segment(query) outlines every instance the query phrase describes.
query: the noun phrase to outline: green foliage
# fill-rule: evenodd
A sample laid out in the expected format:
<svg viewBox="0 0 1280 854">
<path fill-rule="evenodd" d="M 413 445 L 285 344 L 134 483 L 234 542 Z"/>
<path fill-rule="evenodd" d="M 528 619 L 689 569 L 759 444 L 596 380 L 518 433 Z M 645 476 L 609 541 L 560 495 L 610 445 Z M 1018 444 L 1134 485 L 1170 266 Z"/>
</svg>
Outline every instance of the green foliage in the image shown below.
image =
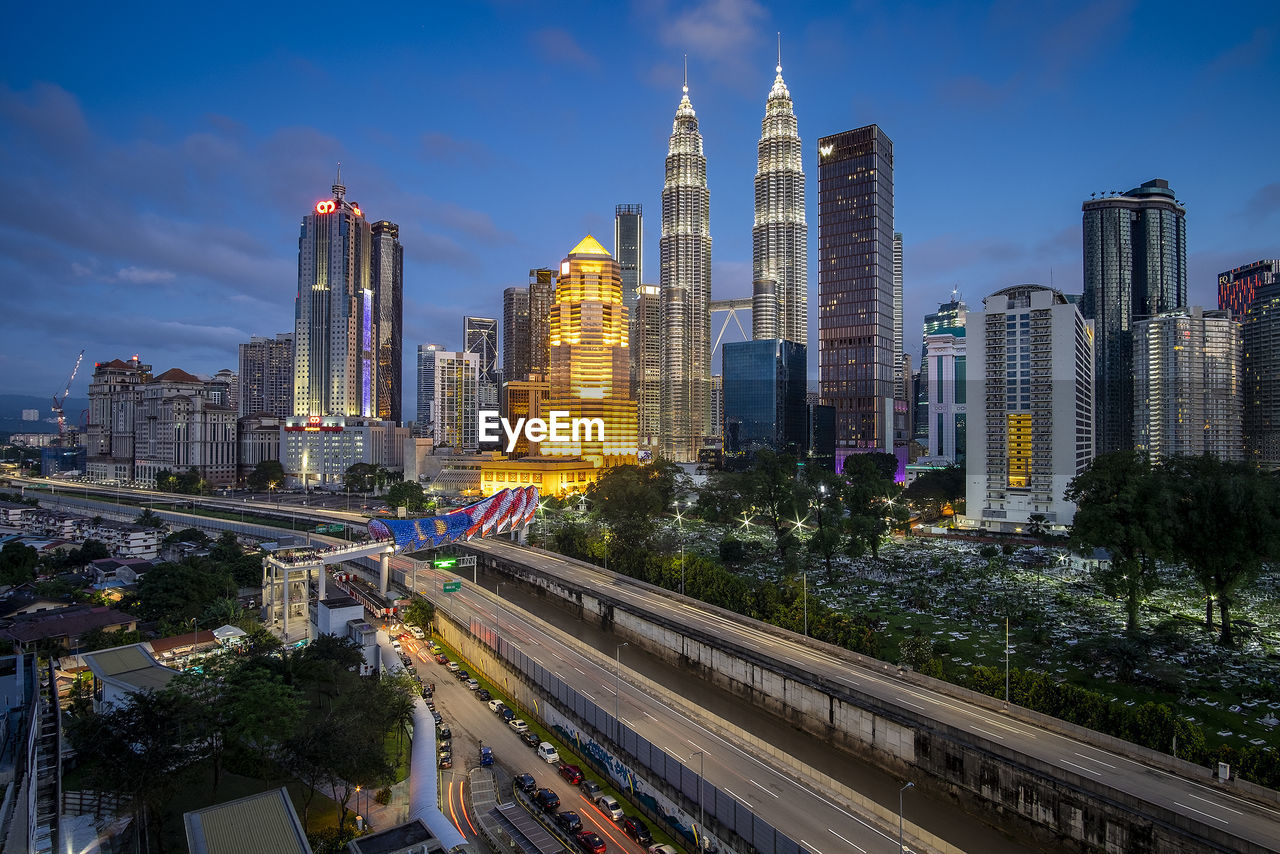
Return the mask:
<svg viewBox="0 0 1280 854">
<path fill-rule="evenodd" d="M 200 475 L 197 469 L 193 467 L 183 473 L 175 473 L 167 469 L 162 469 L 157 472 L 155 478 L 157 491 L 195 495 L 202 494 L 209 489 L 209 485 Z"/>
<path fill-rule="evenodd" d="M 39 562 L 39 554 L 36 549 L 16 541 L 10 541 L 0 548 L 0 584 L 17 585 L 33 580 L 36 573 L 36 568 Z"/>
<path fill-rule="evenodd" d="M 247 476 L 247 484 L 252 491 L 262 492 L 277 488 L 285 482 L 285 474 L 282 464 L 277 460 L 263 460 L 256 463 L 254 470 Z"/>
<path fill-rule="evenodd" d="M 377 466 L 367 463 L 355 463 L 347 468 L 344 478 L 346 489 L 352 492 L 368 493 L 375 488 L 377 472 Z"/>
<path fill-rule="evenodd" d="M 422 487 L 419 483 L 410 481 L 402 481 L 392 485 L 388 490 L 384 500 L 391 508 L 404 506 L 408 512 L 421 512 L 426 505 L 426 497 Z"/>
<path fill-rule="evenodd" d="M 847 458 L 844 467 L 845 483 L 842 498 L 848 515 L 847 524 L 849 539 L 846 546 L 847 554 L 856 558 L 869 551 L 877 559 L 880 542 L 891 528 L 888 519 L 904 516 L 903 508 L 893 502 L 901 490 L 892 480 L 893 472 L 886 476 L 882 458 L 893 456 L 884 454 L 856 454 Z"/>
<path fill-rule="evenodd" d="M 429 630 L 434 620 L 434 607 L 427 599 L 415 596 L 406 609 L 403 615 L 403 623 L 416 626 L 425 632 Z"/>
<path fill-rule="evenodd" d="M 748 496 L 749 487 L 746 473 L 717 471 L 710 474 L 705 484 L 698 490 L 693 511 L 701 518 L 707 521 L 724 523 L 740 518 L 751 502 Z"/>
<path fill-rule="evenodd" d="M 232 531 L 222 533 L 211 548 L 209 557 L 212 561 L 230 572 L 237 586 L 241 588 L 258 587 L 262 584 L 262 559 L 259 553 L 255 552 L 250 553 L 245 551 Z"/>
<path fill-rule="evenodd" d="M 141 642 L 141 635 L 139 631 L 108 631 L 100 627 L 96 627 L 81 635 L 79 642 L 76 646 L 76 650 L 81 653 L 127 645 Z"/>
<path fill-rule="evenodd" d="M 195 528 L 189 528 L 171 533 L 164 538 L 164 543 L 189 543 L 197 545 L 206 545 L 210 540 L 209 536 L 199 529 Z"/>
<path fill-rule="evenodd" d="M 177 563 L 161 563 L 142 576 L 134 593 L 122 600 L 122 608 L 146 620 L 160 620 L 165 633 L 179 633 L 190 628 L 192 619 L 199 619 L 216 600 L 236 596 L 237 586 L 231 571 L 210 558 L 192 557 Z"/>
<path fill-rule="evenodd" d="M 390 787 L 383 787 L 377 791 L 375 798 L 375 802 L 381 805 L 386 805 L 390 803 L 392 793 Z"/>
<path fill-rule="evenodd" d="M 789 555 L 798 543 L 796 533 L 804 507 L 804 498 L 797 480 L 796 458 L 788 454 L 776 454 L 765 450 L 757 452 L 753 467 L 745 476 L 745 496 L 751 503 L 755 517 L 763 519 L 772 532 L 779 560 L 786 566 Z"/>
<path fill-rule="evenodd" d="M 621 541 L 631 546 L 645 546 L 653 532 L 656 518 L 665 512 L 674 493 L 675 476 L 673 463 L 657 463 L 649 466 L 622 465 L 608 468 L 598 481 L 590 486 L 587 496 L 595 513 Z"/>
<path fill-rule="evenodd" d="M 150 509 L 152 508 L 146 508 L 135 518 L 135 524 L 151 528 L 162 528 L 165 524 L 163 520 Z"/>
<path fill-rule="evenodd" d="M 959 466 L 949 466 L 945 468 L 923 472 L 913 480 L 903 493 L 904 497 L 922 511 L 934 518 L 941 515 L 943 504 L 956 505 L 964 499 L 966 488 L 964 468 Z"/>
<path fill-rule="evenodd" d="M 727 565 L 734 566 L 742 563 L 747 559 L 748 553 L 746 546 L 742 541 L 730 536 L 723 539 L 719 545 L 719 555 L 722 562 Z"/>
</svg>

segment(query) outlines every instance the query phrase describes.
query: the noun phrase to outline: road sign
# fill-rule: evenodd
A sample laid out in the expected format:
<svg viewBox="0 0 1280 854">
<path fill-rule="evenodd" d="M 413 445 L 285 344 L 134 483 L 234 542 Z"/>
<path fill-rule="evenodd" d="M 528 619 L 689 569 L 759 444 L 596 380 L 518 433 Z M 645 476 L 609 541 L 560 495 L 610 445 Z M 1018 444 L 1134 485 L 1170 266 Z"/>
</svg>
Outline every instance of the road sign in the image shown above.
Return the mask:
<svg viewBox="0 0 1280 854">
<path fill-rule="evenodd" d="M 461 580 L 456 580 L 452 581 L 447 581 L 442 583 L 442 592 L 449 593 L 460 591 L 462 584 Z"/>
<path fill-rule="evenodd" d="M 433 560 L 432 564 L 434 568 L 441 569 L 453 568 L 457 562 L 457 558 L 442 558 Z"/>
</svg>

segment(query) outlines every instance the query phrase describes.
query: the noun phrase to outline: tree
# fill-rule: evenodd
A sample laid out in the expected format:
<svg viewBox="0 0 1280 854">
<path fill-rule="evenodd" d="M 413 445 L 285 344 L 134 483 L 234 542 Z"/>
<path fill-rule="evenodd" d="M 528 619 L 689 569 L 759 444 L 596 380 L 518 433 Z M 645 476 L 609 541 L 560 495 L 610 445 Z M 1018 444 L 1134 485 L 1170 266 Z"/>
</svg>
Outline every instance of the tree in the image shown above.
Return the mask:
<svg viewBox="0 0 1280 854">
<path fill-rule="evenodd" d="M 163 527 L 165 523 L 158 515 L 153 512 L 151 508 L 146 508 L 138 516 L 135 520 L 135 524 L 150 528 L 159 528 Z"/>
<path fill-rule="evenodd" d="M 11 585 L 18 585 L 34 579 L 36 568 L 39 562 L 39 554 L 35 548 L 23 544 L 15 540 L 6 543 L 0 551 L 0 583 Z"/>
<path fill-rule="evenodd" d="M 285 479 L 285 473 L 281 462 L 277 460 L 262 460 L 257 463 L 254 469 L 247 477 L 247 483 L 250 489 L 256 492 L 264 492 L 283 484 Z"/>
<path fill-rule="evenodd" d="M 403 621 L 407 624 L 417 626 L 425 632 L 429 632 L 434 620 L 434 607 L 427 599 L 415 596 L 406 609 L 403 616 Z"/>
<path fill-rule="evenodd" d="M 877 560 L 880 542 L 890 529 L 887 517 L 894 514 L 896 505 L 890 506 L 900 489 L 891 478 L 884 475 L 885 467 L 878 458 L 892 455 L 876 454 L 856 454 L 847 458 L 844 466 L 845 484 L 843 492 L 844 506 L 849 515 L 846 521 L 849 538 L 846 548 L 851 557 L 857 557 L 869 550 Z"/>
<path fill-rule="evenodd" d="M 1239 587 L 1257 576 L 1265 563 L 1280 559 L 1280 545 L 1273 536 L 1258 533 L 1275 531 L 1280 519 L 1276 504 L 1280 497 L 1274 478 L 1248 465 L 1225 462 L 1207 455 L 1201 457 L 1172 459 L 1162 467 L 1173 503 L 1171 532 L 1173 552 L 1186 562 L 1206 593 L 1206 626 L 1212 632 L 1212 605 L 1216 596 L 1221 618 L 1219 642 L 1226 647 L 1235 646 L 1229 610 Z"/>
<path fill-rule="evenodd" d="M 904 491 L 903 496 L 918 508 L 929 511 L 935 517 L 942 514 L 944 505 L 950 505 L 953 509 L 964 499 L 966 487 L 964 467 L 954 466 L 924 472 L 917 476 Z"/>
<path fill-rule="evenodd" d="M 392 485 L 388 490 L 384 499 L 388 506 L 393 507 L 404 506 L 408 512 L 420 512 L 425 505 L 426 501 L 423 489 L 419 483 L 410 481 L 402 481 Z"/>
<path fill-rule="evenodd" d="M 344 480 L 346 489 L 352 492 L 367 493 L 374 490 L 377 467 L 368 463 L 355 463 L 346 469 Z"/>
<path fill-rule="evenodd" d="M 1170 551 L 1171 497 L 1162 478 L 1155 477 L 1147 455 L 1133 451 L 1117 451 L 1096 457 L 1087 469 L 1072 480 L 1064 496 L 1077 505 L 1070 540 L 1077 546 L 1107 548 L 1111 554 L 1111 563 L 1095 575 L 1105 591 L 1124 596 L 1126 607 L 1126 632 L 1131 635 L 1138 632 L 1138 610 L 1142 598 L 1154 590 L 1159 581 L 1155 560 Z"/>
<path fill-rule="evenodd" d="M 261 585 L 262 577 L 262 560 L 258 552 L 246 553 L 234 532 L 223 532 L 211 548 L 209 557 L 212 561 L 230 572 L 238 587 L 257 587 Z"/>
<path fill-rule="evenodd" d="M 176 633 L 190 629 L 191 620 L 202 616 L 216 600 L 236 596 L 238 589 L 231 572 L 208 558 L 192 557 L 179 562 L 159 564 L 140 578 L 136 592 L 122 601 L 122 606 L 146 620 L 162 620 L 162 629 Z"/>
<path fill-rule="evenodd" d="M 587 495 L 595 513 L 627 547 L 644 547 L 654 531 L 656 518 L 664 512 L 673 489 L 664 489 L 665 484 L 661 478 L 650 479 L 640 467 L 633 465 L 623 465 L 607 469 L 598 481 L 590 486 Z"/>
<path fill-rule="evenodd" d="M 809 501 L 812 533 L 807 545 L 811 553 L 821 556 L 824 562 L 828 584 L 836 582 L 832 559 L 839 550 L 844 538 L 844 521 L 840 490 L 842 485 L 839 477 L 829 470 L 811 465 L 805 469 L 803 479 Z"/>
<path fill-rule="evenodd" d="M 779 561 L 785 566 L 788 554 L 796 544 L 795 530 L 800 522 L 799 511 L 804 502 L 798 492 L 796 459 L 787 453 L 779 455 L 767 450 L 757 452 L 753 468 L 747 473 L 745 481 L 746 495 L 752 503 L 754 513 L 764 518 L 773 533 Z"/>
</svg>

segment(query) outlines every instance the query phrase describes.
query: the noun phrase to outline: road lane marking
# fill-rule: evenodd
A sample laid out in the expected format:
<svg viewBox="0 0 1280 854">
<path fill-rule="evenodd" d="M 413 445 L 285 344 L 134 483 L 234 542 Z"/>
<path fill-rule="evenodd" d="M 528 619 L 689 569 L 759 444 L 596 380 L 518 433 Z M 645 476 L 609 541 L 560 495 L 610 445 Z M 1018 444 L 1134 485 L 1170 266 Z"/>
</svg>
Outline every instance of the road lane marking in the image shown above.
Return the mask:
<svg viewBox="0 0 1280 854">
<path fill-rule="evenodd" d="M 841 840 L 855 848 L 864 854 L 866 854 L 866 850 L 860 846 L 845 837 L 831 828 L 827 830 Z"/>
<path fill-rule="evenodd" d="M 724 791 L 736 799 L 749 807 L 751 806 L 751 804 L 731 790 L 724 786 Z"/>
<path fill-rule="evenodd" d="M 619 719 L 626 725 L 634 728 L 635 725 L 630 721 L 625 718 L 620 716 Z"/>
<path fill-rule="evenodd" d="M 647 717 L 656 722 L 658 719 L 645 710 L 643 713 Z"/>
<path fill-rule="evenodd" d="M 578 667 L 574 666 L 574 669 L 582 675 L 586 676 L 585 672 L 578 668 Z"/>
<path fill-rule="evenodd" d="M 685 763 L 686 759 L 673 751 L 668 749 L 667 753 L 668 752 L 681 763 Z"/>
<path fill-rule="evenodd" d="M 824 854 L 820 851 L 810 843 L 803 839 L 800 840 L 802 845 L 806 846 L 807 850 L 814 852 L 814 854 Z"/>
<path fill-rule="evenodd" d="M 922 711 L 927 711 L 927 709 L 923 706 L 914 702 L 900 698 L 899 697 L 897 701 L 914 707 Z"/>
<path fill-rule="evenodd" d="M 1070 765 L 1080 770 L 1095 776 L 1101 776 L 1100 772 L 1094 770 L 1080 765 L 1069 760 L 1061 759 L 1058 761 L 1066 765 Z"/>
<path fill-rule="evenodd" d="M 694 747 L 698 751 L 702 751 L 705 753 L 701 747 L 690 739 L 685 740 Z"/>
<path fill-rule="evenodd" d="M 770 795 L 776 799 L 780 797 L 777 793 L 774 792 L 757 782 L 753 779 L 748 778 L 748 782 Z"/>
<path fill-rule="evenodd" d="M 1234 814 L 1243 816 L 1245 814 L 1241 812 L 1221 804 L 1216 803 L 1192 793 L 1187 793 L 1189 797 L 1193 798 L 1228 811 L 1234 813 Z"/>
<path fill-rule="evenodd" d="M 1086 755 L 1075 751 L 1075 755 L 1085 759 L 1115 770 L 1116 766 L 1098 759 Z"/>
<path fill-rule="evenodd" d="M 995 733 L 985 729 L 976 725 L 970 725 L 973 729 L 986 734 L 1000 740 L 1004 740 L 1004 737 Z"/>
<path fill-rule="evenodd" d="M 1225 825 L 1229 825 L 1229 821 L 1181 803 L 1177 801 L 1172 801 L 1175 805 L 1207 817 Z"/>
<path fill-rule="evenodd" d="M 585 696 L 592 700 L 593 702 L 595 701 L 595 697 L 589 693 L 582 689 L 581 693 Z"/>
</svg>

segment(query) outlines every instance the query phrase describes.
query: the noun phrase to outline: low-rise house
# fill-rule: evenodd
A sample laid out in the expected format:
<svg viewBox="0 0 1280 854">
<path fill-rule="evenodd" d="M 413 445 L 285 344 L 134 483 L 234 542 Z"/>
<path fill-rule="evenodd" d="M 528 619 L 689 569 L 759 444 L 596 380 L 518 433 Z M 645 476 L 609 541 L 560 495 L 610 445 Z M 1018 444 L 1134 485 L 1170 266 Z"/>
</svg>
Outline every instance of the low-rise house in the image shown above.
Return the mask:
<svg viewBox="0 0 1280 854">
<path fill-rule="evenodd" d="M 93 704 L 95 712 L 101 713 L 110 706 L 123 704 L 128 695 L 143 691 L 155 691 L 164 688 L 180 671 L 163 666 L 148 652 L 144 644 L 132 644 L 83 654 L 81 658 L 93 674 Z"/>
<path fill-rule="evenodd" d="M 34 650 L 38 644 L 47 642 L 67 650 L 73 650 L 78 647 L 85 634 L 96 629 L 107 631 L 134 631 L 138 627 L 136 618 L 124 612 L 102 606 L 96 607 L 78 605 L 47 613 L 28 614 L 16 617 L 11 625 L 0 629 L 0 642 L 12 643 L 20 653 Z"/>
</svg>

